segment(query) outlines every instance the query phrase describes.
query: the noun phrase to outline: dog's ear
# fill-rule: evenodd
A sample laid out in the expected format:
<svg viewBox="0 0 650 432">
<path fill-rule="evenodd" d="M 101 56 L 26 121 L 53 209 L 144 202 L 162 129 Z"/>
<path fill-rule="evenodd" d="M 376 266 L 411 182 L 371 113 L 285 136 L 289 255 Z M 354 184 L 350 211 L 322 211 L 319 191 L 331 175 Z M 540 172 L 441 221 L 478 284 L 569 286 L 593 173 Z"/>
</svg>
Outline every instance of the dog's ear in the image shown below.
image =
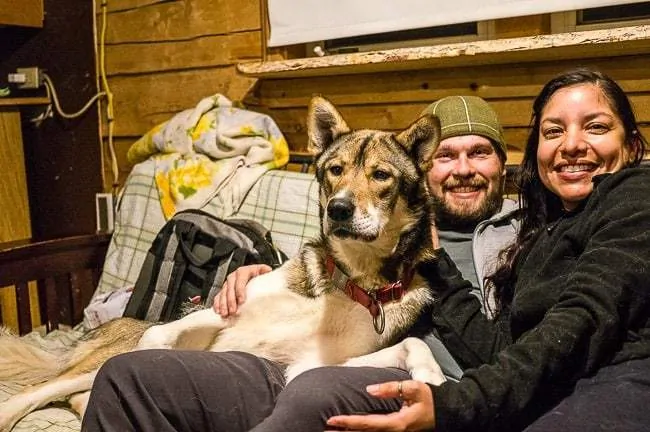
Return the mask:
<svg viewBox="0 0 650 432">
<path fill-rule="evenodd" d="M 336 138 L 351 131 L 341 115 L 331 102 L 320 96 L 315 96 L 310 100 L 307 122 L 307 129 L 309 141 L 308 145 L 308 149 L 313 155 L 317 156 L 330 146 Z"/>
<path fill-rule="evenodd" d="M 430 169 L 433 155 L 439 145 L 441 133 L 441 128 L 439 118 L 430 114 L 426 114 L 418 119 L 407 128 L 396 136 L 397 140 L 414 159 L 419 166 L 422 172 L 426 172 Z"/>
</svg>

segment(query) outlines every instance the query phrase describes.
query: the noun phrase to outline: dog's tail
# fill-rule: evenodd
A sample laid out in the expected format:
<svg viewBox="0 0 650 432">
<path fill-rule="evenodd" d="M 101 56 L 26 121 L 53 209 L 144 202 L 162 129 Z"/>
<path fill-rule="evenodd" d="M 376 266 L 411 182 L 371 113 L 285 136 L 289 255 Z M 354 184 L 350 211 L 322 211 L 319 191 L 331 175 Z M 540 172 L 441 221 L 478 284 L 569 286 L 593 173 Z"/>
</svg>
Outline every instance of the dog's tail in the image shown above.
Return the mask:
<svg viewBox="0 0 650 432">
<path fill-rule="evenodd" d="M 43 382 L 56 376 L 65 368 L 69 358 L 69 354 L 59 355 L 51 353 L 32 344 L 25 341 L 21 338 L 12 334 L 8 329 L 0 326 L 0 381 L 8 381 L 23 385 L 31 385 Z"/>
</svg>

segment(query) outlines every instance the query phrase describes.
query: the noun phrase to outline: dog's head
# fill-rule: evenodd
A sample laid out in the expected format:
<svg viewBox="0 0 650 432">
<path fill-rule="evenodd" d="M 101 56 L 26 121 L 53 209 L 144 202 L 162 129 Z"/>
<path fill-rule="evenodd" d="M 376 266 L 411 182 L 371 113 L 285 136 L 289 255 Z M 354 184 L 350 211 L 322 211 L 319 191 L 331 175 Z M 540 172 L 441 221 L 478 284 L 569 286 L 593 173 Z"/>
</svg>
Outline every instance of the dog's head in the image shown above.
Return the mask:
<svg viewBox="0 0 650 432">
<path fill-rule="evenodd" d="M 431 164 L 431 158 L 440 140 L 440 123 L 434 115 L 424 115 L 398 134 L 377 130 L 351 130 L 337 109 L 323 97 L 315 97 L 311 100 L 307 121 L 310 150 L 315 157 L 316 175 L 320 185 L 320 201 L 323 235 L 331 238 L 359 240 L 369 242 L 388 236 L 388 243 L 394 243 L 404 231 L 421 219 L 429 200 L 426 184 L 426 174 Z"/>
</svg>

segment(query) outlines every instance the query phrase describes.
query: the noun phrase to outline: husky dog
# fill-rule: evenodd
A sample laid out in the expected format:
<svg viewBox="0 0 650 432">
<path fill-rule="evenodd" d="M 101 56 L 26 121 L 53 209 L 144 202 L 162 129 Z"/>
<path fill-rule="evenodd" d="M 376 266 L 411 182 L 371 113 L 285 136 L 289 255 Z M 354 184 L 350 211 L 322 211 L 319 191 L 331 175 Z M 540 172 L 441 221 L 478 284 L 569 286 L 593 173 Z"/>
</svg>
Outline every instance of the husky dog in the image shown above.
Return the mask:
<svg viewBox="0 0 650 432">
<path fill-rule="evenodd" d="M 431 200 L 425 180 L 432 156 L 439 142 L 440 126 L 436 116 L 423 116 L 399 134 L 373 130 L 351 130 L 335 107 L 323 98 L 315 96 L 310 103 L 308 118 L 309 147 L 314 156 L 319 190 L 321 233 L 319 238 L 304 245 L 299 254 L 272 272 L 252 279 L 247 286 L 247 299 L 237 315 L 223 319 L 210 308 L 194 312 L 176 321 L 157 326 L 127 318 L 117 319 L 90 333 L 67 358 L 59 361 L 11 337 L 0 338 L 0 379 L 35 384 L 0 405 L 0 431 L 8 431 L 23 415 L 52 401 L 77 394 L 69 400 L 74 409 L 83 414 L 92 383 L 99 367 L 109 357 L 136 349 L 179 348 L 216 351 L 235 350 L 245 351 L 286 365 L 287 382 L 310 368 L 329 365 L 400 367 L 409 371 L 414 378 L 437 385 L 445 379 L 427 346 L 419 339 L 407 338 L 395 345 L 434 299 L 435 287 L 429 286 L 425 271 L 435 258 L 431 240 Z"/>
</svg>

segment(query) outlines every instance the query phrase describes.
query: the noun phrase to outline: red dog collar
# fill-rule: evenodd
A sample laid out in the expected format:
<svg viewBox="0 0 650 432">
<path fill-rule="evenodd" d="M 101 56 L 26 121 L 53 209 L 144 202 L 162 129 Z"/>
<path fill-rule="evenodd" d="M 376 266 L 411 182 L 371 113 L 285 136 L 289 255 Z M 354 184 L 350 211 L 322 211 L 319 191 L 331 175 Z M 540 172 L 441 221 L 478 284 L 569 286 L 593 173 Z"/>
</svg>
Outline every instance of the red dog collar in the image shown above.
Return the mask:
<svg viewBox="0 0 650 432">
<path fill-rule="evenodd" d="M 326 269 L 334 285 L 345 292 L 350 298 L 368 309 L 372 316 L 376 331 L 381 334 L 384 330 L 385 318 L 382 305 L 392 301 L 399 301 L 403 296 L 411 282 L 413 277 L 414 271 L 410 268 L 406 270 L 403 278 L 394 282 L 387 284 L 375 291 L 368 291 L 352 282 L 351 278 L 342 270 L 337 266 L 333 258 L 328 255 L 326 259 Z"/>
</svg>

